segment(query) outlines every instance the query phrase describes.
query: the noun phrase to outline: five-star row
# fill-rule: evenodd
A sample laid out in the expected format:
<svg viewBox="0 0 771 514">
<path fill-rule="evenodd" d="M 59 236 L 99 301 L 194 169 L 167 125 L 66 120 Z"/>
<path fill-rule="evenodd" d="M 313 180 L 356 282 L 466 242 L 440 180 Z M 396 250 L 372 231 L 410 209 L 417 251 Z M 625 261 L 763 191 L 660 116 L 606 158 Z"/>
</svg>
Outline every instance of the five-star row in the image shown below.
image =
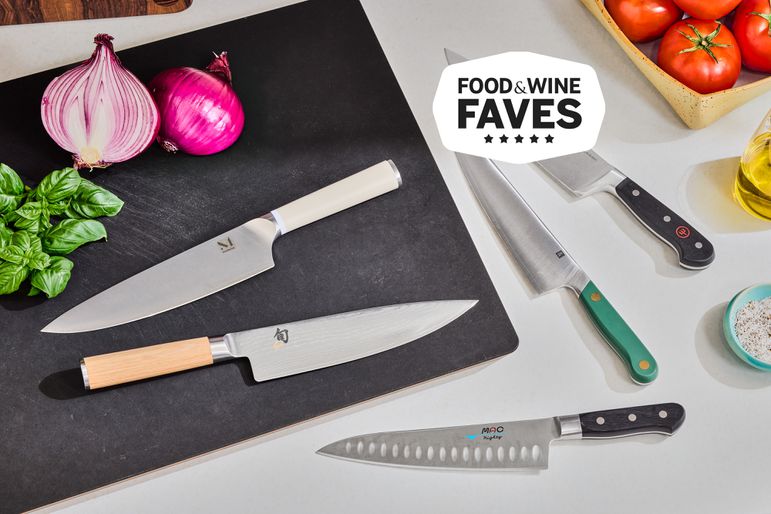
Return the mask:
<svg viewBox="0 0 771 514">
<path fill-rule="evenodd" d="M 510 138 L 504 134 L 496 138 L 488 134 L 489 135 L 484 136 L 485 143 L 493 143 L 494 139 L 498 139 L 500 143 L 508 143 Z M 513 138 L 515 143 L 523 143 L 526 138 L 519 134 Z M 553 143 L 555 137 L 550 134 L 542 138 L 545 140 L 545 143 Z M 535 135 L 533 135 L 528 138 L 530 143 L 538 143 L 541 138 Z"/>
</svg>

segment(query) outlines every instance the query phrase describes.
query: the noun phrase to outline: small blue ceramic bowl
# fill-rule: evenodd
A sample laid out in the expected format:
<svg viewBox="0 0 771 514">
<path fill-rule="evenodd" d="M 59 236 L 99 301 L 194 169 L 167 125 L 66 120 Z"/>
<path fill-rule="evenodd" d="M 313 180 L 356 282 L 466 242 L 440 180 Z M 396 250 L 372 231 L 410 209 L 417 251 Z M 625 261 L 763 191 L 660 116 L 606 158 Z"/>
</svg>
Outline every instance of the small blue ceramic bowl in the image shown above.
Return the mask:
<svg viewBox="0 0 771 514">
<path fill-rule="evenodd" d="M 759 301 L 771 296 L 771 284 L 762 284 L 747 288 L 735 295 L 728 305 L 723 320 L 723 329 L 726 341 L 735 354 L 745 362 L 756 368 L 767 371 L 771 371 L 771 363 L 762 361 L 749 354 L 741 345 L 735 330 L 735 323 L 737 312 L 750 301 Z"/>
</svg>

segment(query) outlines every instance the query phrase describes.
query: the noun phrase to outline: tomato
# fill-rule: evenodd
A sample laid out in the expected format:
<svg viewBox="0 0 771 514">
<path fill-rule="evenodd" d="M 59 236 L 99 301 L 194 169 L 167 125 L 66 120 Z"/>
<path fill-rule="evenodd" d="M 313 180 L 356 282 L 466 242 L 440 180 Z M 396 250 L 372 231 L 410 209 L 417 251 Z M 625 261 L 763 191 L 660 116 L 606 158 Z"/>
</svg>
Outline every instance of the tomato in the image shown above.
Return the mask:
<svg viewBox="0 0 771 514">
<path fill-rule="evenodd" d="M 674 0 L 679 7 L 689 15 L 695 18 L 703 20 L 715 20 L 729 14 L 742 0 Z"/>
<path fill-rule="evenodd" d="M 743 0 L 734 15 L 733 31 L 739 45 L 744 65 L 751 69 L 762 72 L 771 73 L 771 0 Z"/>
<path fill-rule="evenodd" d="M 706 94 L 730 88 L 737 81 L 741 68 L 741 54 L 735 38 L 729 29 L 720 22 L 688 18 L 672 25 L 661 40 L 658 56 L 658 63 L 661 68 L 683 84 L 700 93 Z"/>
<path fill-rule="evenodd" d="M 633 42 L 646 42 L 660 37 L 673 23 L 682 18 L 683 12 L 672 0 L 606 0 L 605 4 L 609 13 L 624 34 Z"/>
</svg>

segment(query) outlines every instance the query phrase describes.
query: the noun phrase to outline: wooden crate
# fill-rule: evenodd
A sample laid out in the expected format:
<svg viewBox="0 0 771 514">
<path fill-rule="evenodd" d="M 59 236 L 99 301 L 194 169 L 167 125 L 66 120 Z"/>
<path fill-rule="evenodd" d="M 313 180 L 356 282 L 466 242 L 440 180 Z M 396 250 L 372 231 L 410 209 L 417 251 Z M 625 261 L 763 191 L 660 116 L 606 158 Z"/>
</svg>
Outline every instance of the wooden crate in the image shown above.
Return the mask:
<svg viewBox="0 0 771 514">
<path fill-rule="evenodd" d="M 630 59 L 668 102 L 689 128 L 697 129 L 705 127 L 739 106 L 771 90 L 771 76 L 752 81 L 723 91 L 709 94 L 701 94 L 691 89 L 669 75 L 626 37 L 605 8 L 603 0 L 580 0 L 612 36 Z"/>
</svg>

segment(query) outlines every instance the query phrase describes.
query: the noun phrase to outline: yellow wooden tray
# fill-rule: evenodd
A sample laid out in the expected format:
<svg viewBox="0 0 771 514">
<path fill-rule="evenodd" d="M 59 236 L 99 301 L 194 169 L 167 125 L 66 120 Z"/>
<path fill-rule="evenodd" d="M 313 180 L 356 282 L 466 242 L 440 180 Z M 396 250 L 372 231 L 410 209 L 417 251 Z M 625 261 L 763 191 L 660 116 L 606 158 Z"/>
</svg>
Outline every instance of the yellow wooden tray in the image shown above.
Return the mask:
<svg viewBox="0 0 771 514">
<path fill-rule="evenodd" d="M 605 8 L 603 0 L 581 0 L 586 7 L 608 31 L 631 60 L 668 102 L 689 128 L 698 129 L 707 126 L 734 109 L 748 101 L 771 90 L 771 76 L 743 71 L 737 86 L 727 90 L 709 94 L 701 94 L 689 88 L 666 73 L 649 57 L 626 37 Z"/>
</svg>

